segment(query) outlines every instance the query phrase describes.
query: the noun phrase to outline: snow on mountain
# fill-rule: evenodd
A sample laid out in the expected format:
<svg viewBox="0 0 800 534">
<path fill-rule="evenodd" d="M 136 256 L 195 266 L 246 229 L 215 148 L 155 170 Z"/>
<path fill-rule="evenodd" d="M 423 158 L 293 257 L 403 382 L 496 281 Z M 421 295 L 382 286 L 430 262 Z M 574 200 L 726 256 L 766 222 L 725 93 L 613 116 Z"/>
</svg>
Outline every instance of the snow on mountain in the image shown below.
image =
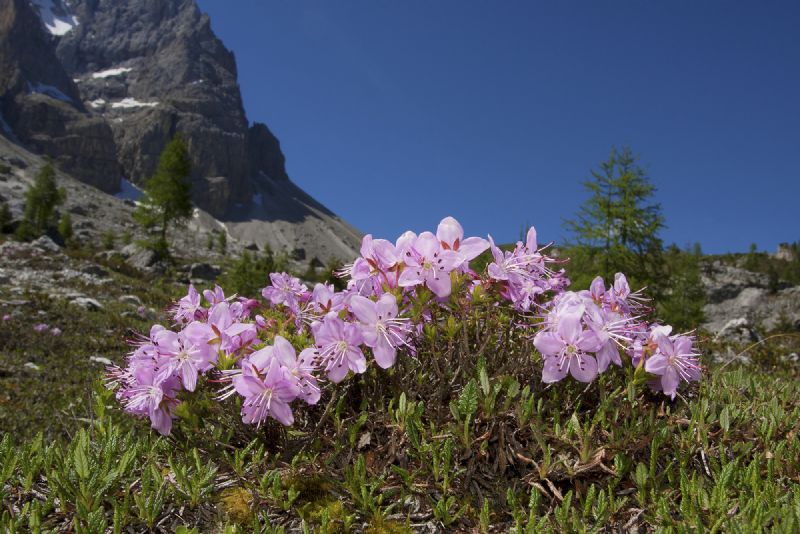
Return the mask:
<svg viewBox="0 0 800 534">
<path fill-rule="evenodd" d="M 157 106 L 160 102 L 141 102 L 133 98 L 128 97 L 121 100 L 122 101 L 112 103 L 111 106 L 113 108 L 125 108 L 148 107 L 153 107 Z"/>
<path fill-rule="evenodd" d="M 91 78 L 98 79 L 105 78 L 122 75 L 132 70 L 132 68 L 119 67 L 121 68 L 115 68 L 93 73 Z"/>
<path fill-rule="evenodd" d="M 58 36 L 64 35 L 76 27 L 79 23 L 78 19 L 69 12 L 65 4 L 59 0 L 30 0 L 30 2 L 38 11 L 43 22 L 49 33 Z"/>
</svg>

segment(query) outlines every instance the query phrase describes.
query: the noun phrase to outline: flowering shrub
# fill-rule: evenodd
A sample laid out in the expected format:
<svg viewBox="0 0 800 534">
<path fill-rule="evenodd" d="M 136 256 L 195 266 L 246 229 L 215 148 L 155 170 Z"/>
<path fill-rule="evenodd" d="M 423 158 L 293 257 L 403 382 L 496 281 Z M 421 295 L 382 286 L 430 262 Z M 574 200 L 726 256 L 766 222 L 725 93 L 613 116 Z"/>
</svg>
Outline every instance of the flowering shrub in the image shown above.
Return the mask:
<svg viewBox="0 0 800 534">
<path fill-rule="evenodd" d="M 395 366 L 398 356 L 425 358 L 415 348 L 426 323 L 443 320 L 441 311 L 488 299 L 495 307 L 507 307 L 519 318 L 514 325 L 530 337 L 543 360 L 542 381 L 552 384 L 569 376 L 581 382 L 591 382 L 611 366 L 633 365 L 638 377 L 647 377 L 652 388 L 674 399 L 681 381 L 699 381 L 701 370 L 693 336 L 672 334 L 671 327 L 646 322 L 646 299 L 638 292 L 631 292 L 625 276 L 619 272 L 610 288 L 598 276 L 587 291 L 568 291 L 569 282 L 559 260 L 546 255 L 547 246 L 539 246 L 534 228 L 511 251 L 502 251 L 491 238 L 465 237 L 461 225 L 450 216 L 442 220 L 435 234 L 406 232 L 394 242 L 364 236 L 359 257 L 340 273 L 349 280 L 343 292 L 321 282 L 310 289 L 301 280 L 285 273 L 270 273 L 270 284 L 261 291 L 264 302 L 242 296 L 227 297 L 219 286 L 200 294 L 193 286 L 173 307 L 174 329 L 154 324 L 148 337 L 137 343 L 124 368 L 111 368 L 110 383 L 127 412 L 149 418 L 154 429 L 169 435 L 181 391 L 195 392 L 200 375 L 213 375 L 213 382 L 227 384 L 219 391 L 219 400 L 240 395 L 242 422 L 259 425 L 270 417 L 285 425 L 294 424 L 293 403 L 299 401 L 312 405 L 321 399 L 320 385 L 327 381 L 339 383 L 351 375 L 364 373 L 372 360 L 381 370 Z M 470 262 L 489 249 L 493 258 L 483 274 L 471 270 Z M 295 340 L 308 340 L 307 346 L 295 348 L 282 327 L 287 322 L 293 326 Z"/>
</svg>

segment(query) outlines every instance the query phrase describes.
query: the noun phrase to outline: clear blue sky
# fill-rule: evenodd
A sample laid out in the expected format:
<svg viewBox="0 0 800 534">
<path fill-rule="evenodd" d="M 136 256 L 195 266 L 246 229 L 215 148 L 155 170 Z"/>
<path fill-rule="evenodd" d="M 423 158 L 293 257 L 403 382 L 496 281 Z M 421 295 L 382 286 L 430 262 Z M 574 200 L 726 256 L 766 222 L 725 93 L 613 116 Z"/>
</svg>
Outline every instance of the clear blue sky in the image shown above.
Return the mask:
<svg viewBox="0 0 800 534">
<path fill-rule="evenodd" d="M 386 0 L 330 1 L 199 0 L 200 8 L 211 15 L 213 29 L 235 54 L 248 118 L 266 123 L 281 141 L 291 179 L 359 229 L 390 240 L 406 229 L 430 229 L 445 215 L 458 217 L 469 234 L 490 234 L 502 241 L 516 240 L 524 223 L 535 224 L 542 240 L 563 240 L 562 219 L 575 213 L 585 196 L 580 184 L 615 145 L 631 145 L 655 183 L 668 227 L 661 236 L 669 243 L 700 242 L 706 252 L 745 251 L 752 242 L 771 252 L 780 241 L 800 240 L 800 2 L 792 1 L 547 1 Z"/>
</svg>

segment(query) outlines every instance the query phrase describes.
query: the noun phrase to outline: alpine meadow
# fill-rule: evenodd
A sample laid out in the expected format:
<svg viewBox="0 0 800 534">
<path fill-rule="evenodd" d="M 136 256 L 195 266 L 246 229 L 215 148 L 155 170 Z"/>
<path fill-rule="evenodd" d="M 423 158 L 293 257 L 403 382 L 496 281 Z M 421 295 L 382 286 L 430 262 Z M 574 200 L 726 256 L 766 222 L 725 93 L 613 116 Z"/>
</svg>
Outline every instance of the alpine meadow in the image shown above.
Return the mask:
<svg viewBox="0 0 800 534">
<path fill-rule="evenodd" d="M 0 0 L 0 515 L 0 533 L 432 533 L 800 532 L 800 240 L 791 221 L 797 196 L 796 105 L 799 9 L 753 3 L 686 6 L 450 2 L 431 4 L 233 3 L 216 0 Z"/>
</svg>

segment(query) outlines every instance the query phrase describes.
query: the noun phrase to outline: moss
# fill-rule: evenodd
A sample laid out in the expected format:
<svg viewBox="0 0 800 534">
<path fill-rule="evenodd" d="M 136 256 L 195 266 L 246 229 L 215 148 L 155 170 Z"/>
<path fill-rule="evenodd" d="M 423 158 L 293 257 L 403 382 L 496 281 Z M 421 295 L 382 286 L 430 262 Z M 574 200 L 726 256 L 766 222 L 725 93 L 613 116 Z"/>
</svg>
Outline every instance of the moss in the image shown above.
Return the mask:
<svg viewBox="0 0 800 534">
<path fill-rule="evenodd" d="M 395 521 L 386 519 L 382 517 L 377 517 L 372 519 L 365 530 L 365 534 L 413 534 L 414 531 L 411 529 L 409 525 Z"/>
<path fill-rule="evenodd" d="M 325 498 L 305 503 L 297 509 L 300 517 L 312 525 L 321 527 L 325 526 L 325 532 L 332 534 L 342 533 L 348 531 L 345 527 L 346 519 L 346 511 L 341 501 L 329 496 Z"/>
<path fill-rule="evenodd" d="M 248 523 L 251 520 L 253 496 L 249 490 L 239 487 L 231 487 L 223 490 L 220 496 L 220 505 L 222 510 L 230 520 L 240 524 Z"/>
</svg>

